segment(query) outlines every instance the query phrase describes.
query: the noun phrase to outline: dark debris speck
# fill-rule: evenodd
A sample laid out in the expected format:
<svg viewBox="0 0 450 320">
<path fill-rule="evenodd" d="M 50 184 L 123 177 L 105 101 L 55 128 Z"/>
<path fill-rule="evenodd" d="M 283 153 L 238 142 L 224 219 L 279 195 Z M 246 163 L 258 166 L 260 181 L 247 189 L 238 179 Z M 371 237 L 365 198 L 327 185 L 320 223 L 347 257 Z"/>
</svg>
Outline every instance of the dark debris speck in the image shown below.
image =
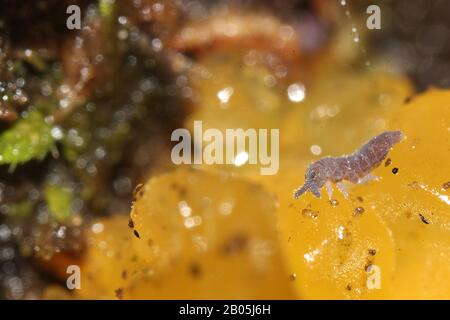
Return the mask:
<svg viewBox="0 0 450 320">
<path fill-rule="evenodd" d="M 189 271 L 193 278 L 199 278 L 202 274 L 202 270 L 199 264 L 197 263 L 192 263 L 189 267 Z"/>
<path fill-rule="evenodd" d="M 424 224 L 429 224 L 430 222 L 423 216 L 425 215 L 419 214 L 419 216 L 421 220 Z"/>
<path fill-rule="evenodd" d="M 226 255 L 240 252 L 246 247 L 248 243 L 248 239 L 246 235 L 244 234 L 237 234 L 229 240 L 223 245 L 222 249 L 223 253 L 228 254 Z"/>
<path fill-rule="evenodd" d="M 312 210 L 311 208 L 307 207 L 302 210 L 302 215 L 305 217 L 313 218 L 316 219 L 318 217 L 319 213 L 319 211 Z"/>
<path fill-rule="evenodd" d="M 364 268 L 364 269 L 366 272 L 370 272 L 372 269 L 372 264 L 370 263 L 371 264 L 367 264 Z"/>
<path fill-rule="evenodd" d="M 385 167 L 389 166 L 392 162 L 393 161 L 389 158 L 387 158 L 384 165 L 385 165 Z"/>
<path fill-rule="evenodd" d="M 338 200 L 334 199 L 330 199 L 332 200 L 329 200 L 329 202 L 331 206 L 336 207 L 338 204 L 339 206 L 339 204 Z"/>
<path fill-rule="evenodd" d="M 185 197 L 187 193 L 187 189 L 185 187 L 181 186 L 176 183 L 172 183 L 171 186 L 171 188 L 177 192 L 179 197 L 182 198 L 184 198 Z"/>
<path fill-rule="evenodd" d="M 123 288 L 117 288 L 119 289 L 115 290 L 115 294 L 118 299 L 121 300 L 123 299 L 123 290 L 124 292 Z"/>
<path fill-rule="evenodd" d="M 407 104 L 411 102 L 413 98 L 413 95 L 409 95 L 411 96 L 407 96 L 404 101 L 405 104 Z"/>
</svg>

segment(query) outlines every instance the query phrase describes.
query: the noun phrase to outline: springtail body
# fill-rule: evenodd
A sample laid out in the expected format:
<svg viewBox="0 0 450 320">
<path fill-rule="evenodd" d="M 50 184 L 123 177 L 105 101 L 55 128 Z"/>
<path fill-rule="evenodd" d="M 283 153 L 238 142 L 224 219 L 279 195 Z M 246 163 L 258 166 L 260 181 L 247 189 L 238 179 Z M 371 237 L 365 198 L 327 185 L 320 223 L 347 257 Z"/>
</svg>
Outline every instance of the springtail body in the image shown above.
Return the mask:
<svg viewBox="0 0 450 320">
<path fill-rule="evenodd" d="M 391 147 L 403 139 L 403 135 L 401 131 L 386 131 L 373 138 L 352 154 L 340 157 L 325 157 L 311 164 L 308 168 L 305 177 L 305 182 L 303 186 L 294 191 L 294 198 L 297 199 L 304 193 L 309 190 L 315 196 L 321 198 L 320 189 L 326 184 L 329 197 L 331 198 L 332 190 L 331 183 L 336 183 L 339 190 L 347 197 L 348 195 L 344 185 L 339 182 L 346 180 L 355 183 L 362 183 L 372 180 L 378 179 L 370 174 L 372 170 L 379 166 L 386 157 Z"/>
</svg>

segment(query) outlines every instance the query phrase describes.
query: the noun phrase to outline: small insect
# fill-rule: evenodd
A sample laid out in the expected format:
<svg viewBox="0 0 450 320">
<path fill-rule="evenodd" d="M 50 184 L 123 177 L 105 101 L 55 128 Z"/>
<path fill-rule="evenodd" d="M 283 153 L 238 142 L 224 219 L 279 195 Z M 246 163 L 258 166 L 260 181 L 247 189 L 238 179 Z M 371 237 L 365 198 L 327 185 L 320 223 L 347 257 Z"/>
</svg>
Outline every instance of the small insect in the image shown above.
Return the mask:
<svg viewBox="0 0 450 320">
<path fill-rule="evenodd" d="M 378 177 L 369 174 L 374 168 L 378 167 L 387 155 L 391 147 L 403 139 L 403 135 L 401 131 L 386 131 L 375 137 L 365 144 L 358 150 L 350 155 L 335 158 L 331 157 L 325 157 L 311 164 L 306 172 L 304 185 L 294 191 L 294 199 L 298 199 L 302 194 L 309 190 L 315 197 L 321 198 L 320 190 L 326 183 L 327 192 L 330 199 L 332 195 L 332 183 L 336 183 L 337 187 L 347 199 L 348 193 L 342 180 L 347 180 L 353 183 L 359 184 L 373 180 L 378 180 Z"/>
</svg>

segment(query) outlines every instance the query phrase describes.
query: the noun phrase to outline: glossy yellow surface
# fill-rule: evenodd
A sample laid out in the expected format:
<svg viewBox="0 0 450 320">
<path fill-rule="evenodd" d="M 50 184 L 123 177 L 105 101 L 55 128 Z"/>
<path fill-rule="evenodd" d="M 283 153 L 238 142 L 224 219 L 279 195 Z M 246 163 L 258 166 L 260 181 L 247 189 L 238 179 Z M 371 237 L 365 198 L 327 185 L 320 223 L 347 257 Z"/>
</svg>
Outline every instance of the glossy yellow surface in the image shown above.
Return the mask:
<svg viewBox="0 0 450 320">
<path fill-rule="evenodd" d="M 244 165 L 237 170 L 231 166 L 201 166 L 202 170 L 180 169 L 151 178 L 137 194 L 137 200 L 131 213 L 134 229 L 128 228 L 128 217 L 122 216 L 102 221 L 104 231 L 90 236 L 88 255 L 85 260 L 82 297 L 158 298 L 264 298 L 345 299 L 433 298 L 446 299 L 450 298 L 450 165 L 450 91 L 431 90 L 403 104 L 404 99 L 411 93 L 409 83 L 400 77 L 373 71 L 361 74 L 341 74 L 343 82 L 333 85 L 339 76 L 338 71 L 329 82 L 316 83 L 303 102 L 294 103 L 285 97 L 266 100 L 273 105 L 264 111 L 256 109 L 245 96 L 256 88 L 236 85 L 246 81 L 245 71 L 228 76 L 240 78 L 232 88 L 240 94 L 230 96 L 229 107 L 217 113 L 205 109 L 209 103 L 217 100 L 215 93 L 228 82 L 208 84 L 202 102 L 186 122 L 186 128 L 193 119 L 205 121 L 211 127 L 281 127 L 280 171 L 274 176 L 261 176 L 254 165 Z M 385 130 L 402 130 L 406 137 L 389 152 L 388 160 L 373 171 L 381 180 L 359 185 L 348 184 L 350 197 L 346 200 L 336 188 L 330 203 L 323 188 L 321 200 L 308 193 L 297 200 L 292 200 L 292 191 L 304 182 L 305 169 L 310 162 L 327 155 L 337 156 L 354 151 L 370 138 Z M 312 153 L 311 144 L 321 146 L 320 154 Z M 338 105 L 336 115 L 329 108 Z M 261 85 L 260 90 L 272 90 Z"/>
<path fill-rule="evenodd" d="M 295 284 L 299 298 L 310 299 L 382 298 L 388 280 L 392 275 L 395 265 L 394 243 L 387 226 L 374 210 L 359 198 L 359 194 L 351 194 L 350 198 L 346 199 L 335 189 L 332 201 L 328 200 L 325 190 L 322 190 L 322 199 L 317 199 L 308 192 L 298 200 L 294 200 L 292 196 L 293 189 L 303 182 L 303 169 L 307 163 L 298 163 L 292 159 L 287 159 L 283 164 L 279 174 L 268 179 L 261 179 L 265 187 L 276 194 L 279 202 L 278 221 L 281 237 L 283 252 L 289 266 L 289 272 L 296 276 Z M 383 270 L 381 276 L 382 290 L 368 290 L 367 284 L 370 280 L 373 264 Z"/>
<path fill-rule="evenodd" d="M 85 276 L 82 295 L 110 298 L 116 296 L 120 298 L 194 299 L 207 298 L 225 299 L 294 298 L 291 284 L 280 254 L 278 235 L 276 231 L 275 200 L 258 185 L 224 175 L 208 173 L 196 170 L 180 169 L 152 179 L 136 194 L 137 198 L 131 214 L 133 229 L 127 228 L 127 220 L 123 216 L 104 222 L 104 231 L 91 236 L 89 254 L 82 272 Z"/>
<path fill-rule="evenodd" d="M 192 128 L 193 121 L 201 120 L 206 128 L 217 128 L 223 130 L 230 128 L 278 128 L 283 115 L 290 109 L 286 91 L 288 81 L 300 81 L 302 74 L 295 74 L 295 68 L 288 74 L 288 67 L 281 59 L 271 56 L 274 61 L 272 65 L 264 62 L 271 57 L 267 53 L 250 51 L 246 54 L 226 52 L 213 52 L 202 59 L 199 63 L 202 67 L 201 71 L 194 70 L 191 76 L 195 94 L 192 112 L 185 121 L 186 128 Z"/>
<path fill-rule="evenodd" d="M 396 298 L 425 298 L 448 299 L 450 295 L 450 190 L 449 186 L 450 174 L 450 91 L 430 89 L 427 93 L 415 97 L 394 114 L 388 125 L 393 129 L 401 129 L 407 138 L 392 150 L 389 156 L 391 163 L 388 167 L 381 166 L 374 173 L 383 178 L 381 182 L 357 187 L 356 191 L 363 194 L 367 202 L 389 226 L 395 243 L 396 269 L 392 282 L 392 290 L 388 296 Z M 399 169 L 396 175 L 392 173 L 393 168 Z"/>
<path fill-rule="evenodd" d="M 386 119 L 403 104 L 404 100 L 412 93 L 411 85 L 408 80 L 401 76 L 370 68 L 358 73 L 341 70 L 328 71 L 318 75 L 311 85 L 305 99 L 302 103 L 291 105 L 292 109 L 283 124 L 281 138 L 281 149 L 283 153 L 294 152 L 300 157 L 307 155 L 317 155 L 319 158 L 328 155 L 338 156 L 347 153 L 351 153 L 377 134 L 387 129 Z"/>
</svg>

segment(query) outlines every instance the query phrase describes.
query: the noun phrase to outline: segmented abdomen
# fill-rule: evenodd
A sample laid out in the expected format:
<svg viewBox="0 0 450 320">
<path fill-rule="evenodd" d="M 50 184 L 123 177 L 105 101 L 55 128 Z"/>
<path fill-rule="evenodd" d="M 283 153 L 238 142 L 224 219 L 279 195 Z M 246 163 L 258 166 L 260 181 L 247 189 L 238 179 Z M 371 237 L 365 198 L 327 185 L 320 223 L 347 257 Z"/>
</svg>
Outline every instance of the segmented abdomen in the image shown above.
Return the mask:
<svg viewBox="0 0 450 320">
<path fill-rule="evenodd" d="M 344 178 L 353 181 L 363 177 L 370 173 L 374 168 L 378 167 L 383 160 L 387 155 L 391 147 L 402 139 L 402 133 L 399 131 L 387 131 L 373 138 L 354 153 L 346 157 L 349 164 L 349 167 Z"/>
</svg>

